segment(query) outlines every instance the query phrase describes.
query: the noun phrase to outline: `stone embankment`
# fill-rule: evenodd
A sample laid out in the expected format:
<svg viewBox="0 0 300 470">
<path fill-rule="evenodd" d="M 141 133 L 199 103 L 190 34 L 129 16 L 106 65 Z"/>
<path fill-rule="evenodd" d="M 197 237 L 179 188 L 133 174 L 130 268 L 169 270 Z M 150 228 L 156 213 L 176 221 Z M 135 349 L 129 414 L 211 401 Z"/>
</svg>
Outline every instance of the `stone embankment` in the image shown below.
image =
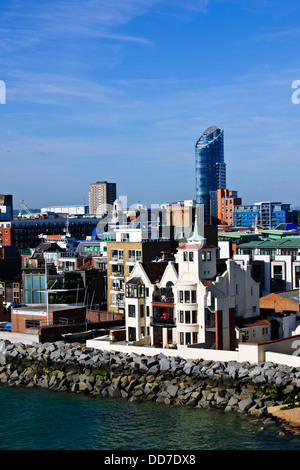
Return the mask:
<svg viewBox="0 0 300 470">
<path fill-rule="evenodd" d="M 300 369 L 271 363 L 261 363 L 257 364 L 230 362 L 216 362 L 204 360 L 186 360 L 179 357 L 169 357 L 162 353 L 152 357 L 140 355 L 95 350 L 79 344 L 66 344 L 62 342 L 27 345 L 1 340 L 0 345 L 0 382 L 11 386 L 40 387 L 58 391 L 66 391 L 136 400 L 150 400 L 170 405 L 184 405 L 201 408 L 217 407 L 229 411 L 247 412 L 255 416 L 271 419 L 267 408 L 287 404 L 293 405 L 300 399 Z"/>
</svg>

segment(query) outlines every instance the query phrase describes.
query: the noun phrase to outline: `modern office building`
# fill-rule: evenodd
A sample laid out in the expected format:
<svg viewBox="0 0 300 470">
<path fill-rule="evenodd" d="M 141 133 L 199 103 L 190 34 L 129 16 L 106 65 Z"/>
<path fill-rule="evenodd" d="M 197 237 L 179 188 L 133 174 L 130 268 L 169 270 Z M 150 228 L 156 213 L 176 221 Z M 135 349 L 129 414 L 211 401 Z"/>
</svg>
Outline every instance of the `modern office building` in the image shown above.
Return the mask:
<svg viewBox="0 0 300 470">
<path fill-rule="evenodd" d="M 117 197 L 116 192 L 116 183 L 109 183 L 106 181 L 98 181 L 98 182 L 90 184 L 89 197 L 89 213 L 95 215 L 100 216 L 100 217 L 108 213 L 109 209 L 109 206 L 112 206 Z"/>
<path fill-rule="evenodd" d="M 42 207 L 41 209 L 41 213 L 47 213 L 62 214 L 72 216 L 83 216 L 88 214 L 89 212 L 89 206 L 84 204 L 80 205 L 58 206 L 54 206 Z"/>
<path fill-rule="evenodd" d="M 209 126 L 202 134 L 196 143 L 195 148 L 196 182 L 196 203 L 204 205 L 204 219 L 206 224 L 211 224 L 211 192 L 226 188 L 226 165 L 224 162 L 224 130 L 217 126 Z"/>
<path fill-rule="evenodd" d="M 245 227 L 254 226 L 258 224 L 270 229 L 273 229 L 281 224 L 291 223 L 298 225 L 298 212 L 295 210 L 291 210 L 290 204 L 284 204 L 280 202 L 258 202 L 252 205 L 236 205 L 234 208 L 233 221 L 233 225 L 237 227 Z"/>
<path fill-rule="evenodd" d="M 55 219 L 15 219 L 11 221 L 11 244 L 21 249 L 34 248 L 40 243 L 42 237 L 48 235 L 54 236 L 55 235 L 61 235 L 65 234 L 68 226 L 69 232 L 71 237 L 77 240 L 82 240 L 91 235 L 98 222 L 98 218 L 74 218 L 70 219 L 60 218 Z"/>
</svg>

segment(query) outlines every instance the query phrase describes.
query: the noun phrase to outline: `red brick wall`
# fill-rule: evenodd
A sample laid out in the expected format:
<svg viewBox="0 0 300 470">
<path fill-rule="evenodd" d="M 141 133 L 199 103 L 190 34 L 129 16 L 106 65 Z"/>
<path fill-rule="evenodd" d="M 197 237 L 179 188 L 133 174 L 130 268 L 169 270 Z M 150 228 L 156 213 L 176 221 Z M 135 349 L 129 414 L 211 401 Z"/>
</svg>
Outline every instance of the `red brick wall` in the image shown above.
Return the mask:
<svg viewBox="0 0 300 470">
<path fill-rule="evenodd" d="M 110 312 L 95 310 L 87 310 L 87 320 L 95 323 L 99 322 L 116 320 L 120 320 L 124 319 L 124 314 L 122 313 Z"/>
</svg>

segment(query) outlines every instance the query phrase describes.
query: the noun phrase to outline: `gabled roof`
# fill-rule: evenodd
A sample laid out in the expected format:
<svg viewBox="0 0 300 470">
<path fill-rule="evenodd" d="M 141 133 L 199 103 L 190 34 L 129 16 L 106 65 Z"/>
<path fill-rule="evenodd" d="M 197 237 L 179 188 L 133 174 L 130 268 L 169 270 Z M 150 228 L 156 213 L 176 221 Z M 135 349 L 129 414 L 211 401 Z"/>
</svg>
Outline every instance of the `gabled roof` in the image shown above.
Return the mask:
<svg viewBox="0 0 300 470">
<path fill-rule="evenodd" d="M 127 280 L 127 284 L 131 284 L 136 285 L 140 282 L 142 282 L 141 278 L 139 277 L 134 277 L 128 281 Z"/>
<path fill-rule="evenodd" d="M 142 263 L 142 265 L 151 283 L 154 284 L 160 281 L 168 264 L 168 262 L 163 261 L 160 261 L 156 262 L 148 262 Z"/>
<path fill-rule="evenodd" d="M 48 243 L 42 243 L 36 247 L 36 248 L 32 256 L 34 258 L 38 257 L 43 253 L 47 251 L 61 252 L 65 252 L 66 250 L 60 247 L 58 244 L 54 243 L 46 242 Z"/>
</svg>

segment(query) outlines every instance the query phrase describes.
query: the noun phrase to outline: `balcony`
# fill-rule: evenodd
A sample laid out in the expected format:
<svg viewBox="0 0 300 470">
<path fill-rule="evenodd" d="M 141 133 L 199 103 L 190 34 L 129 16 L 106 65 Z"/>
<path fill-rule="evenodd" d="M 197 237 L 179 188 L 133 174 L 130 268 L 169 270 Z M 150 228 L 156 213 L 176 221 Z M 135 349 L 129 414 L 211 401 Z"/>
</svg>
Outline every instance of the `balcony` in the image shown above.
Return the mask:
<svg viewBox="0 0 300 470">
<path fill-rule="evenodd" d="M 173 317 L 153 316 L 151 317 L 150 318 L 150 325 L 152 326 L 165 327 L 172 328 L 176 326 L 176 321 Z"/>
<path fill-rule="evenodd" d="M 160 303 L 167 304 L 174 304 L 174 296 L 158 295 L 157 294 L 153 296 L 153 304 L 162 304 Z"/>
<path fill-rule="evenodd" d="M 164 305 L 153 305 L 153 314 L 150 318 L 150 325 L 152 326 L 167 327 L 175 327 L 176 325 L 176 321 L 174 318 L 174 310 L 172 306 L 171 308 L 169 303 L 169 305 L 165 303 Z"/>
<path fill-rule="evenodd" d="M 124 278 L 124 272 L 120 271 L 115 271 L 111 273 L 111 276 L 113 276 L 113 278 Z"/>
</svg>

